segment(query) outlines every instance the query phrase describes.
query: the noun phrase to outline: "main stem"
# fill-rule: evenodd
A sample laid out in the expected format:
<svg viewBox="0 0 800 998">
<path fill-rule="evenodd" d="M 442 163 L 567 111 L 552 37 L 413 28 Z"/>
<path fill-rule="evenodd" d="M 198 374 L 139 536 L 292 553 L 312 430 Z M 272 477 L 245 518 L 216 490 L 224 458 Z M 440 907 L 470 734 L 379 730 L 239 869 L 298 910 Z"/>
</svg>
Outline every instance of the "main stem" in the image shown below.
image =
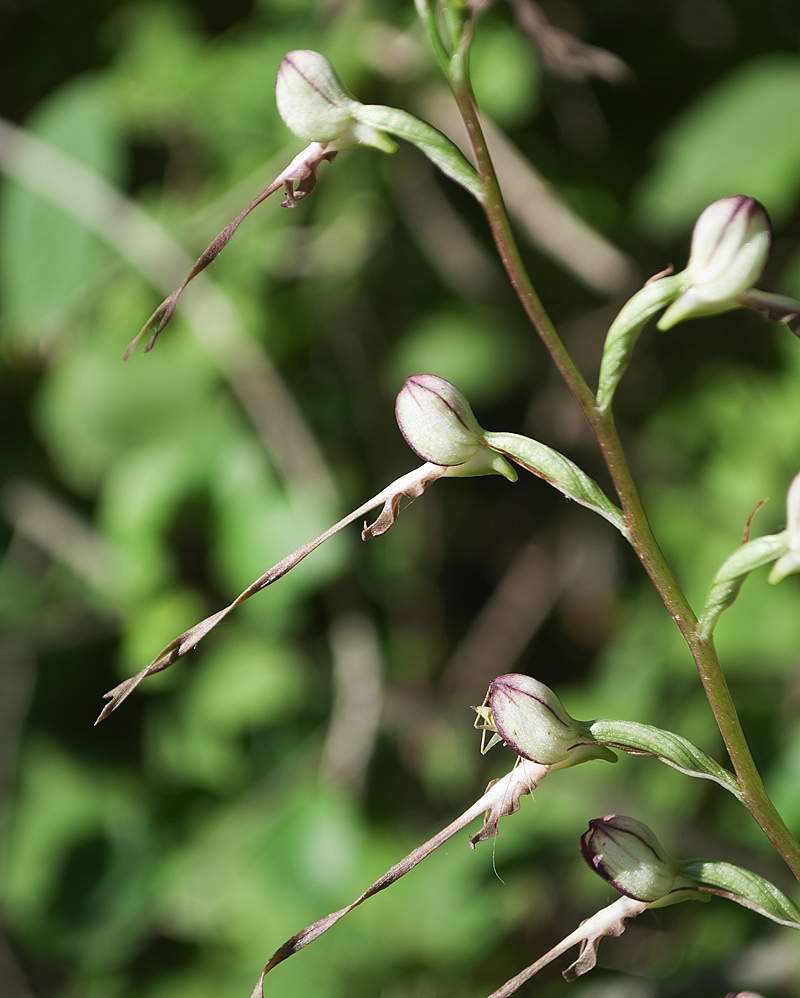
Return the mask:
<svg viewBox="0 0 800 998">
<path fill-rule="evenodd" d="M 465 31 L 460 48 L 450 59 L 450 81 L 474 151 L 484 192 L 483 207 L 503 265 L 525 312 L 588 421 L 602 453 L 625 515 L 630 542 L 682 634 L 692 656 L 740 785 L 743 803 L 800 882 L 800 847 L 767 795 L 751 753 L 712 640 L 698 637 L 697 619 L 666 561 L 652 532 L 611 414 L 598 410 L 595 397 L 554 327 L 535 290 L 525 268 L 513 234 L 482 129 L 467 70 L 468 35 Z"/>
</svg>

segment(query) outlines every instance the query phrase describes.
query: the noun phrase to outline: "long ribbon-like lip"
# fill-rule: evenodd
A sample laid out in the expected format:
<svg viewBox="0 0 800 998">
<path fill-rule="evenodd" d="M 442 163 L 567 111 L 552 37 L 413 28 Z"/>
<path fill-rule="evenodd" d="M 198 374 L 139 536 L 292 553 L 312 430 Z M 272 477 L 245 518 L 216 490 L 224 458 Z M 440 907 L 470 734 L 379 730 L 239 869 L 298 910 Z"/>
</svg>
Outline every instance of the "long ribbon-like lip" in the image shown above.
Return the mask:
<svg viewBox="0 0 800 998">
<path fill-rule="evenodd" d="M 761 291 L 754 288 L 739 299 L 741 304 L 760 313 L 769 321 L 786 325 L 794 335 L 800 337 L 800 301 L 790 297 Z"/>
</svg>

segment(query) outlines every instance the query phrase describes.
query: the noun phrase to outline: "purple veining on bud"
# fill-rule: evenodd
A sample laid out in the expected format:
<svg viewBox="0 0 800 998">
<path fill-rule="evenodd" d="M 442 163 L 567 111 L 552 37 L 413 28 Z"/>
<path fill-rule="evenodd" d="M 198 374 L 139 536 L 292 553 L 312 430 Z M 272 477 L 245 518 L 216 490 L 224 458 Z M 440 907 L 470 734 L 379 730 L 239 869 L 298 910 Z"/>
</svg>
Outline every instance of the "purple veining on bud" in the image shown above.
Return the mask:
<svg viewBox="0 0 800 998">
<path fill-rule="evenodd" d="M 593 758 L 616 761 L 616 756 L 608 748 L 594 744 L 586 725 L 570 716 L 555 693 L 543 684 L 525 674 L 506 674 L 492 681 L 487 699 L 495 729 L 504 741 L 521 757 L 542 765 L 557 766 Z"/>
<path fill-rule="evenodd" d="M 800 473 L 792 481 L 787 494 L 787 516 L 786 531 L 788 535 L 789 550 L 774 565 L 769 577 L 769 582 L 774 585 L 781 581 L 789 575 L 800 572 Z"/>
<path fill-rule="evenodd" d="M 348 93 L 331 63 L 322 55 L 310 50 L 293 50 L 286 54 L 280 64 L 276 81 L 276 103 L 281 117 L 292 132 L 306 141 L 324 143 L 334 140 L 346 132 L 354 122 L 352 110 L 358 102 Z"/>
<path fill-rule="evenodd" d="M 446 468 L 445 474 L 450 477 L 467 477 L 498 474 L 516 482 L 517 474 L 505 458 L 487 445 L 484 432 L 478 423 L 465 396 L 451 383 L 436 375 L 425 374 L 409 377 L 397 397 L 395 410 L 398 425 L 406 441 L 415 453 L 427 462 Z"/>
<path fill-rule="evenodd" d="M 771 224 L 764 205 L 752 198 L 740 195 L 721 199 L 713 203 L 701 214 L 694 228 L 689 263 L 689 267 L 699 282 L 727 280 L 732 289 L 738 283 L 743 283 L 748 287 L 752 286 L 762 275 L 771 246 L 772 238 Z"/>
<path fill-rule="evenodd" d="M 662 316 L 657 328 L 665 330 L 688 318 L 720 313 L 748 303 L 744 300 L 764 271 L 771 247 L 772 235 L 769 218 L 763 206 L 753 198 L 740 195 L 717 200 L 703 211 L 694 227 L 689 261 L 683 273 L 684 283 L 678 295 Z"/>
<path fill-rule="evenodd" d="M 581 838 L 580 845 L 582 856 L 589 866 L 620 893 L 635 900 L 651 903 L 662 901 L 677 891 L 696 890 L 698 885 L 681 875 L 677 862 L 668 854 L 652 831 L 640 821 L 621 815 L 613 814 L 591 820 L 588 831 Z"/>
<path fill-rule="evenodd" d="M 397 397 L 395 412 L 399 427 L 408 444 L 419 457 L 431 463 L 447 466 L 461 465 L 470 460 L 481 448 L 484 434 L 473 413 L 466 397 L 451 383 L 436 375 L 425 374 L 409 377 Z"/>
<path fill-rule="evenodd" d="M 389 153 L 395 152 L 398 146 L 387 134 L 372 126 L 359 120 L 359 113 L 365 106 L 348 92 L 328 58 L 312 50 L 292 50 L 284 57 L 279 66 L 276 81 L 276 103 L 280 115 L 286 125 L 294 134 L 308 142 L 317 142 L 336 150 L 370 146 Z"/>
</svg>

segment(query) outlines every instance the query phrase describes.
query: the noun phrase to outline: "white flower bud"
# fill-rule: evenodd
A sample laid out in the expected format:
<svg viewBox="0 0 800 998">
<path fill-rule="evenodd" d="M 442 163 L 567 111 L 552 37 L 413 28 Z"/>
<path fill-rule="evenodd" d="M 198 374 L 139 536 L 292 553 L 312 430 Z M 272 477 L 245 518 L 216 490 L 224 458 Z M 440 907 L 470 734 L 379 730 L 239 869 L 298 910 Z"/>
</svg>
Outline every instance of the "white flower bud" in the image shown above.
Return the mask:
<svg viewBox="0 0 800 998">
<path fill-rule="evenodd" d="M 483 439 L 483 431 L 477 421 L 465 396 L 451 383 L 435 375 L 426 374 L 409 377 L 397 397 L 395 411 L 399 427 L 408 444 L 417 455 L 430 463 L 447 466 L 462 465 L 480 451 Z"/>
<path fill-rule="evenodd" d="M 678 295 L 658 322 L 658 329 L 666 330 L 687 318 L 720 313 L 748 303 L 741 300 L 746 297 L 762 274 L 768 258 L 771 245 L 771 228 L 767 212 L 757 200 L 743 196 L 733 196 L 716 201 L 703 211 L 694 227 L 689 262 L 682 274 L 685 280 Z"/>
<path fill-rule="evenodd" d="M 313 50 L 292 50 L 284 57 L 279 67 L 276 82 L 276 103 L 282 120 L 294 134 L 306 141 L 324 144 L 332 151 L 370 146 L 392 154 L 398 145 L 384 132 L 358 119 L 364 105 L 348 92 L 329 60 Z"/>
<path fill-rule="evenodd" d="M 451 383 L 436 375 L 425 374 L 409 377 L 397 397 L 395 411 L 398 425 L 407 443 L 418 456 L 432 464 L 447 467 L 447 477 L 468 477 L 492 474 L 499 474 L 514 482 L 518 476 L 504 457 L 490 449 L 485 443 L 485 433 L 478 423 L 465 396 Z"/>
<path fill-rule="evenodd" d="M 547 766 L 557 766 L 595 758 L 616 761 L 616 756 L 606 747 L 595 745 L 586 724 L 570 717 L 555 693 L 545 685 L 524 674 L 507 674 L 492 681 L 487 700 L 494 728 L 503 740 L 522 758 Z"/>
<path fill-rule="evenodd" d="M 681 875 L 678 863 L 665 851 L 652 831 L 639 820 L 620 815 L 609 815 L 590 821 L 588 830 L 581 839 L 581 852 L 588 865 L 620 893 L 635 900 L 651 903 L 662 901 L 675 891 L 696 890 L 698 885 Z"/>
<path fill-rule="evenodd" d="M 789 550 L 774 565 L 769 577 L 769 582 L 774 585 L 781 581 L 789 575 L 800 572 L 800 473 L 793 479 L 787 494 L 787 522 L 786 529 L 788 536 Z"/>
</svg>

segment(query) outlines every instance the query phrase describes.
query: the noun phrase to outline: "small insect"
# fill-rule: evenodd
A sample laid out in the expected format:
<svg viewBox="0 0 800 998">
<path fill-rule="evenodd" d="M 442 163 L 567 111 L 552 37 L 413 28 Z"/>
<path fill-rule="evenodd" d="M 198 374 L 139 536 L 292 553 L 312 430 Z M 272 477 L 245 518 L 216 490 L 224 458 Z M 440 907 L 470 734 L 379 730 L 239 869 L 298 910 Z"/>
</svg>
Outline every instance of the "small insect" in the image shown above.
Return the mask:
<svg viewBox="0 0 800 998">
<path fill-rule="evenodd" d="M 480 707 L 471 707 L 477 714 L 474 724 L 474 728 L 482 732 L 480 754 L 485 755 L 495 745 L 504 741 L 495 727 L 491 706 L 489 704 L 491 698 L 493 683 L 489 688 L 483 703 Z M 487 743 L 486 737 L 488 732 L 493 732 Z"/>
</svg>

